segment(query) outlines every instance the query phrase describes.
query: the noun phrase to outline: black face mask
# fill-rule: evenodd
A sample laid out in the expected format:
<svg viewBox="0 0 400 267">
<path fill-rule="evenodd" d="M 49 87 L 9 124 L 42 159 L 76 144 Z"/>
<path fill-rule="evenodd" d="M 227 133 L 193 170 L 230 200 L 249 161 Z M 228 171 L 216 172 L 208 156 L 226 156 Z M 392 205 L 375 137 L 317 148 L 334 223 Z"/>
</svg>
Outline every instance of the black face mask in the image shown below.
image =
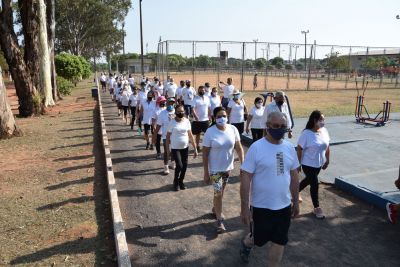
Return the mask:
<svg viewBox="0 0 400 267">
<path fill-rule="evenodd" d="M 285 101 L 277 101 L 276 104 L 280 106 L 282 106 L 284 102 Z"/>
<path fill-rule="evenodd" d="M 148 102 L 149 101 L 152 101 L 153 98 L 151 97 L 147 97 Z"/>
<path fill-rule="evenodd" d="M 176 116 L 179 118 L 183 118 L 185 114 L 184 112 L 179 112 L 175 114 L 177 115 Z"/>
<path fill-rule="evenodd" d="M 199 94 L 198 92 L 199 96 L 203 96 L 204 94 L 204 92 L 199 92 Z"/>
</svg>

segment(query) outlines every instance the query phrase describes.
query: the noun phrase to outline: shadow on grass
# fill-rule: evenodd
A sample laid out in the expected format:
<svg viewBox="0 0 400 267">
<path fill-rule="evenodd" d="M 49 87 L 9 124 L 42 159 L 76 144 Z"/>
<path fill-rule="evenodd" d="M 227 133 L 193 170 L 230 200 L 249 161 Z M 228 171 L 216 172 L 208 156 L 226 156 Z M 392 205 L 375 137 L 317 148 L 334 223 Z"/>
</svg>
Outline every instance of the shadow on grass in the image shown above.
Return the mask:
<svg viewBox="0 0 400 267">
<path fill-rule="evenodd" d="M 89 183 L 93 181 L 95 179 L 92 177 L 89 177 L 85 178 L 77 180 L 68 181 L 58 184 L 45 187 L 46 190 L 50 191 L 59 189 L 73 185 Z"/>
<path fill-rule="evenodd" d="M 94 123 L 93 132 L 93 153 L 95 162 L 94 177 L 89 177 L 78 180 L 65 182 L 60 184 L 47 187 L 46 190 L 54 190 L 74 184 L 80 184 L 94 182 L 93 192 L 93 196 L 87 196 L 75 198 L 64 201 L 43 206 L 38 208 L 37 211 L 57 208 L 70 203 L 78 205 L 89 201 L 94 201 L 95 205 L 95 217 L 97 225 L 97 236 L 90 238 L 79 238 L 75 240 L 69 241 L 39 250 L 35 252 L 17 257 L 10 262 L 13 265 L 20 264 L 24 264 L 28 266 L 37 265 L 39 261 L 47 259 L 56 255 L 78 255 L 90 253 L 95 253 L 95 261 L 92 266 L 116 266 L 115 255 L 115 247 L 113 233 L 113 229 L 111 213 L 109 203 L 104 151 L 102 148 L 101 134 L 99 122 L 98 104 L 93 112 L 93 119 Z M 86 129 L 92 129 L 91 126 Z"/>
<path fill-rule="evenodd" d="M 94 143 L 92 142 L 85 142 L 87 143 L 74 144 L 72 145 L 62 146 L 51 148 L 51 150 L 55 150 L 59 149 L 70 148 L 84 146 L 91 145 Z"/>
<path fill-rule="evenodd" d="M 76 170 L 85 169 L 90 168 L 94 166 L 93 163 L 88 163 L 90 164 L 82 165 L 74 166 L 63 168 L 58 170 L 58 172 L 65 173 L 70 172 Z"/>
<path fill-rule="evenodd" d="M 59 158 L 52 161 L 56 162 L 66 161 L 75 160 L 81 160 L 90 158 L 94 155 L 81 155 L 83 156 L 77 156 L 69 157 Z"/>
</svg>

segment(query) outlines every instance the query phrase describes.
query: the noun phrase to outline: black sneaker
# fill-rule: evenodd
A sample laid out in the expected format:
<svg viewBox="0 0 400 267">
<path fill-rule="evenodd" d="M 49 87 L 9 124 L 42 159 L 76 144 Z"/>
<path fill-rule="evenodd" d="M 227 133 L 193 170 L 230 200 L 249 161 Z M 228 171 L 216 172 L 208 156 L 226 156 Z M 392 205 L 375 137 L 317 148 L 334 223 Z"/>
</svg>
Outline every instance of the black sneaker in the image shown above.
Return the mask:
<svg viewBox="0 0 400 267">
<path fill-rule="evenodd" d="M 179 191 L 179 186 L 176 184 L 174 184 L 174 191 Z"/>
<path fill-rule="evenodd" d="M 241 242 L 240 255 L 241 260 L 245 263 L 248 263 L 249 262 L 249 258 L 252 247 L 249 247 L 244 244 L 244 240 L 242 238 Z"/>
<path fill-rule="evenodd" d="M 150 145 L 148 142 L 146 145 L 146 150 L 148 150 Z"/>
<path fill-rule="evenodd" d="M 186 188 L 186 187 L 183 182 L 181 183 L 179 183 L 179 187 L 181 190 L 185 190 Z"/>
<path fill-rule="evenodd" d="M 150 145 L 150 150 L 154 150 L 153 144 Z"/>
</svg>

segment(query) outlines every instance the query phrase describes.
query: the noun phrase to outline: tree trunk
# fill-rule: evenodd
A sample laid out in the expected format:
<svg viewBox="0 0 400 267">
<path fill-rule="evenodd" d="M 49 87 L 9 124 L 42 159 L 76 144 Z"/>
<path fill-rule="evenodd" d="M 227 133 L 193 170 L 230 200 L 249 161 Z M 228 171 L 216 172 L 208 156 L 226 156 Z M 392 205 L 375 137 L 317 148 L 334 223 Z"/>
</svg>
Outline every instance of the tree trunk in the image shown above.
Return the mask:
<svg viewBox="0 0 400 267">
<path fill-rule="evenodd" d="M 55 105 L 53 98 L 52 92 L 51 79 L 51 66 L 50 62 L 48 40 L 47 31 L 46 10 L 46 6 L 43 0 L 38 0 L 39 7 L 38 11 L 39 19 L 39 39 L 40 45 L 39 43 L 40 59 L 40 73 L 41 83 L 44 95 L 44 106 L 46 107 Z"/>
<path fill-rule="evenodd" d="M 13 26 L 13 14 L 11 6 L 11 0 L 2 0 L 2 9 L 0 13 L 0 45 L 5 57 L 15 85 L 19 103 L 19 115 L 24 117 L 31 116 L 34 111 L 33 95 L 36 93 L 36 89 L 33 83 L 27 67 L 21 53 Z"/>
<path fill-rule="evenodd" d="M 55 17 L 55 0 L 46 0 L 47 10 L 46 8 L 47 18 L 47 24 L 49 49 L 51 68 L 51 79 L 53 91 L 52 90 L 53 96 L 53 98 L 56 102 L 62 98 L 57 86 L 56 77 L 57 77 L 55 65 L 55 28 L 56 24 Z"/>
<path fill-rule="evenodd" d="M 7 100 L 7 95 L 6 88 L 3 81 L 3 77 L 1 67 L 0 68 L 0 139 L 9 138 L 13 136 L 17 136 L 22 134 L 22 133 L 17 126 L 10 106 Z"/>
</svg>

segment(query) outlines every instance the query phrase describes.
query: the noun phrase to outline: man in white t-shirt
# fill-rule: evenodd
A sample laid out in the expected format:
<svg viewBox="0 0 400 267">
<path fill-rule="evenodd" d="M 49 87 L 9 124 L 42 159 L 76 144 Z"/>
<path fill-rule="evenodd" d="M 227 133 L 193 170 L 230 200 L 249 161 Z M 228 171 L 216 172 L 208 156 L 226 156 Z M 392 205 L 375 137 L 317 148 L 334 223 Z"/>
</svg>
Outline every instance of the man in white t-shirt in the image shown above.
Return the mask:
<svg viewBox="0 0 400 267">
<path fill-rule="evenodd" d="M 199 86 L 198 91 L 198 95 L 194 98 L 192 108 L 193 106 L 193 111 L 192 109 L 194 119 L 192 123 L 192 132 L 195 136 L 196 144 L 197 149 L 200 149 L 199 145 L 201 132 L 205 133 L 209 127 L 209 123 L 211 119 L 211 110 L 210 101 L 209 97 L 205 96 L 205 90 L 204 86 Z"/>
<path fill-rule="evenodd" d="M 153 146 L 150 142 L 149 133 L 153 134 L 154 132 L 153 125 L 153 121 L 152 121 L 156 107 L 156 101 L 153 100 L 154 95 L 150 90 L 147 94 L 147 100 L 143 103 L 142 101 L 140 104 L 140 115 L 143 116 L 144 132 L 144 138 L 146 141 L 146 150 L 150 148 L 150 150 L 153 150 Z"/>
<path fill-rule="evenodd" d="M 182 95 L 184 106 L 186 116 L 189 117 L 192 115 L 192 106 L 194 97 L 196 94 L 195 90 L 192 86 L 191 88 L 191 82 L 192 81 L 188 80 L 186 82 L 186 87 L 183 89 L 182 94 Z"/>
<path fill-rule="evenodd" d="M 264 246 L 267 242 L 271 241 L 271 245 L 267 254 L 267 266 L 278 266 L 281 260 L 283 254 L 284 248 L 288 241 L 288 233 L 291 217 L 296 217 L 299 213 L 299 206 L 298 202 L 299 192 L 299 181 L 297 168 L 300 167 L 296 152 L 292 144 L 283 139 L 287 126 L 287 120 L 286 115 L 280 112 L 271 112 L 267 118 L 267 133 L 265 137 L 257 141 L 250 146 L 244 161 L 241 167 L 241 183 L 240 187 L 241 207 L 241 217 L 243 222 L 251 227 L 251 232 L 242 241 L 240 252 L 241 259 L 245 262 L 248 262 L 251 249 L 254 245 L 259 246 Z"/>
<path fill-rule="evenodd" d="M 109 77 L 107 82 L 110 95 L 111 95 L 111 99 L 114 100 L 114 86 L 116 82 L 116 81 L 112 74 L 110 72 Z"/>
<path fill-rule="evenodd" d="M 128 81 L 131 88 L 133 88 L 133 87 L 135 84 L 135 80 L 133 76 L 131 75 L 133 74 L 129 74 L 129 76 Z"/>
<path fill-rule="evenodd" d="M 205 88 L 205 96 L 211 97 L 209 96 L 211 96 L 211 92 L 212 90 L 210 86 L 210 83 L 208 82 L 206 82 L 204 86 Z"/>
<path fill-rule="evenodd" d="M 185 81 L 181 80 L 180 82 L 180 86 L 177 88 L 176 92 L 176 96 L 177 102 L 178 104 L 182 104 L 183 102 L 182 96 L 183 90 L 185 86 Z"/>
<path fill-rule="evenodd" d="M 102 92 L 105 93 L 106 91 L 106 86 L 107 78 L 105 74 L 103 73 L 102 74 L 101 72 L 100 81 L 102 88 Z"/>
<path fill-rule="evenodd" d="M 165 88 L 165 93 L 166 97 L 171 97 L 175 98 L 176 96 L 176 92 L 178 87 L 177 86 L 174 82 L 174 79 L 172 78 L 170 78 L 170 81 Z"/>
<path fill-rule="evenodd" d="M 222 89 L 223 91 L 222 106 L 226 109 L 230 100 L 230 97 L 233 93 L 235 88 L 232 84 L 232 78 L 227 78 L 227 83 L 220 81 L 219 87 L 221 88 L 221 85 L 223 85 Z"/>
<path fill-rule="evenodd" d="M 266 122 L 268 114 L 272 112 L 281 112 L 285 114 L 287 116 L 288 120 L 288 138 L 292 138 L 292 122 L 291 122 L 289 109 L 287 104 L 285 101 L 285 93 L 281 91 L 279 91 L 275 93 L 274 97 L 274 101 L 272 102 L 265 108 L 263 118 L 264 122 Z"/>
</svg>

